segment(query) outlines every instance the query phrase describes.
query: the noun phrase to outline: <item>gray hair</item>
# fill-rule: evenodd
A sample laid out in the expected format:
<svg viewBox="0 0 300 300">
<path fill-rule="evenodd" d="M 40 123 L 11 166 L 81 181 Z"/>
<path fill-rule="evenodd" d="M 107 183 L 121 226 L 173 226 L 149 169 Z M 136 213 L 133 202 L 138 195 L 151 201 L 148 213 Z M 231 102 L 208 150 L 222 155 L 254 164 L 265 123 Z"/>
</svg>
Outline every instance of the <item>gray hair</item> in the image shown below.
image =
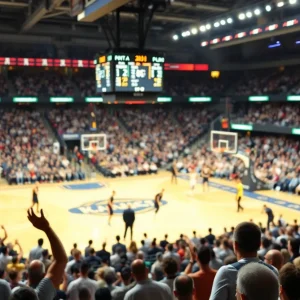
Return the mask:
<svg viewBox="0 0 300 300">
<path fill-rule="evenodd" d="M 237 282 L 237 289 L 239 293 L 245 295 L 248 300 L 278 300 L 279 296 L 279 282 L 278 278 L 273 271 L 266 266 L 260 263 L 250 263 L 243 267 L 242 267 L 238 273 Z"/>
</svg>

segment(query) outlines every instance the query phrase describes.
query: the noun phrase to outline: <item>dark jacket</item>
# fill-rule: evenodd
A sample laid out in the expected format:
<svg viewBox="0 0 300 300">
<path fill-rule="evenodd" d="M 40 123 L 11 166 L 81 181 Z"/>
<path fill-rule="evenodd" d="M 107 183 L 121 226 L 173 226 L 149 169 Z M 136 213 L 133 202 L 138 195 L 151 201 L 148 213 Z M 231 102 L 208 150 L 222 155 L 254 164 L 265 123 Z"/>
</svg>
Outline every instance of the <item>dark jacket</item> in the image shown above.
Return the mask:
<svg viewBox="0 0 300 300">
<path fill-rule="evenodd" d="M 123 218 L 124 222 L 128 225 L 133 225 L 133 224 L 135 220 L 135 213 L 132 209 L 128 208 L 129 209 L 124 210 L 123 214 Z"/>
</svg>

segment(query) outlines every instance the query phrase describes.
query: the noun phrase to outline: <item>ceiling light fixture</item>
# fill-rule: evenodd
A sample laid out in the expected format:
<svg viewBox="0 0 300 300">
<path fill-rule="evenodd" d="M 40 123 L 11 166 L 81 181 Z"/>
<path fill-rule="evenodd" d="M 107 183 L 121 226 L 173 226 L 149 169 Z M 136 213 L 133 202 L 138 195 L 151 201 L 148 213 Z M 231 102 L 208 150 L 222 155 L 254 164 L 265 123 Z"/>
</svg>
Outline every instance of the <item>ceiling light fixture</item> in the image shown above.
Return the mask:
<svg viewBox="0 0 300 300">
<path fill-rule="evenodd" d="M 173 40 L 178 40 L 179 38 L 179 36 L 177 35 L 173 35 L 172 39 L 173 37 Z"/>
<path fill-rule="evenodd" d="M 211 25 L 210 24 L 206 24 L 206 29 L 209 30 L 211 29 Z"/>
<path fill-rule="evenodd" d="M 245 18 L 245 14 L 244 13 L 240 13 L 238 17 L 240 20 L 244 20 Z"/>
<path fill-rule="evenodd" d="M 219 22 L 215 22 L 214 24 L 214 28 L 215 26 L 216 28 L 220 26 L 220 23 Z"/>
<path fill-rule="evenodd" d="M 260 8 L 259 10 L 258 8 L 254 10 L 254 14 L 256 15 L 260 15 L 261 13 Z"/>
<path fill-rule="evenodd" d="M 206 31 L 206 27 L 203 25 L 199 27 L 199 29 L 201 32 L 205 32 Z"/>
<path fill-rule="evenodd" d="M 284 6 L 284 2 L 282 1 L 281 1 L 277 3 L 277 7 L 279 7 L 279 8 Z"/>
<path fill-rule="evenodd" d="M 252 16 L 252 12 L 248 11 L 246 14 L 247 18 L 251 18 Z"/>
<path fill-rule="evenodd" d="M 191 31 L 192 34 L 194 35 L 198 33 L 198 32 L 197 28 L 192 28 Z"/>
<path fill-rule="evenodd" d="M 266 11 L 269 12 L 273 9 L 272 8 L 271 5 L 266 5 L 265 8 Z"/>
<path fill-rule="evenodd" d="M 226 21 L 225 20 L 221 20 L 220 23 L 223 27 L 226 23 Z"/>
<path fill-rule="evenodd" d="M 228 19 L 227 17 L 227 23 L 229 24 L 233 23 L 233 19 L 229 17 Z"/>
</svg>

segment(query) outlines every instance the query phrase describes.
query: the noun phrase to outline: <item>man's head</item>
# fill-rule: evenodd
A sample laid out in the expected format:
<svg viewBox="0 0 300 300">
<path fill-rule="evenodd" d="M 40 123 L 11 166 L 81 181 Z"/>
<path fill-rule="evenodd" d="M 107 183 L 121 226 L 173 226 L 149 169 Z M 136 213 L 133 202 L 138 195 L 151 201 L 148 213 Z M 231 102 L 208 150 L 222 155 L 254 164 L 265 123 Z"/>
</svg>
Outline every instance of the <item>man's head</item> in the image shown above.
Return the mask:
<svg viewBox="0 0 300 300">
<path fill-rule="evenodd" d="M 134 277 L 137 282 L 144 280 L 146 280 L 148 277 L 148 270 L 143 260 L 138 259 L 134 261 L 133 262 L 131 266 L 132 270 L 132 273 Z"/>
<path fill-rule="evenodd" d="M 121 276 L 123 283 L 127 284 L 128 282 L 129 284 L 132 277 L 131 268 L 129 267 L 123 267 L 121 271 Z"/>
<path fill-rule="evenodd" d="M 131 205 L 129 203 L 128 205 L 128 209 L 131 209 Z"/>
<path fill-rule="evenodd" d="M 234 231 L 233 237 L 234 241 L 234 251 L 237 256 L 238 260 L 245 257 L 255 257 L 257 256 L 257 252 L 260 247 L 261 239 L 261 232 L 259 227 L 253 223 L 249 222 L 245 222 L 238 224 Z"/>
<path fill-rule="evenodd" d="M 94 256 L 95 254 L 95 249 L 94 248 L 90 248 L 89 253 L 90 256 Z"/>
<path fill-rule="evenodd" d="M 75 249 L 73 253 L 74 258 L 77 262 L 79 259 L 80 261 L 81 253 L 79 250 Z"/>
<path fill-rule="evenodd" d="M 116 192 L 114 191 L 113 190 L 112 195 L 115 196 Z"/>
<path fill-rule="evenodd" d="M 177 261 L 173 258 L 172 257 L 168 257 L 163 259 L 163 265 L 162 265 L 164 273 L 168 276 L 175 276 L 178 271 L 178 265 Z"/>
<path fill-rule="evenodd" d="M 263 208 L 267 208 L 267 205 L 263 205 Z"/>
<path fill-rule="evenodd" d="M 79 300 L 90 300 L 92 299 L 91 295 L 89 291 L 86 287 L 80 287 L 78 292 L 78 296 Z"/>
<path fill-rule="evenodd" d="M 43 245 L 44 240 L 41 238 L 39 239 L 38 240 L 38 244 L 41 248 Z"/>
<path fill-rule="evenodd" d="M 0 269 L 0 279 L 4 279 L 5 277 L 5 269 L 1 268 Z"/>
<path fill-rule="evenodd" d="M 282 267 L 284 262 L 284 258 L 282 254 L 279 250 L 270 250 L 266 253 L 265 258 L 265 262 L 271 265 L 272 265 L 278 269 L 278 272 Z"/>
<path fill-rule="evenodd" d="M 89 239 L 88 244 L 90 247 L 93 243 L 93 241 L 91 240 L 90 241 Z"/>
<path fill-rule="evenodd" d="M 173 250 L 173 244 L 169 243 L 167 246 L 167 250 L 170 252 L 174 251 Z"/>
<path fill-rule="evenodd" d="M 108 286 L 112 286 L 112 285 L 116 280 L 116 275 L 115 271 L 108 267 L 106 268 L 105 269 L 103 274 L 103 278 L 106 283 Z"/>
<path fill-rule="evenodd" d="M 193 279 L 186 275 L 181 275 L 177 277 L 176 277 L 173 284 L 173 291 L 176 298 L 180 300 L 188 300 L 193 299 L 194 292 L 195 292 Z"/>
<path fill-rule="evenodd" d="M 298 239 L 294 238 L 293 238 L 288 241 L 288 251 L 289 251 L 291 255 L 298 256 L 299 256 L 299 251 L 300 243 Z"/>
<path fill-rule="evenodd" d="M 212 232 L 212 228 L 209 228 L 208 231 L 211 235 Z"/>
<path fill-rule="evenodd" d="M 147 238 L 147 233 L 144 233 L 144 237 Z"/>
<path fill-rule="evenodd" d="M 137 259 L 142 260 L 146 259 L 145 258 L 144 252 L 142 251 L 138 251 L 137 253 L 137 257 L 136 255 Z"/>
<path fill-rule="evenodd" d="M 46 249 L 42 251 L 42 257 L 46 259 L 48 259 L 49 255 L 49 253 L 47 249 Z"/>
<path fill-rule="evenodd" d="M 278 300 L 279 294 L 279 284 L 278 279 L 274 272 L 264 265 L 259 263 L 249 263 L 239 270 L 237 280 L 237 285 L 236 290 L 237 300 Z"/>
<path fill-rule="evenodd" d="M 281 287 L 280 288 L 280 296 L 281 300 L 299 300 L 300 298 L 300 290 L 299 286 L 300 280 L 300 268 L 298 268 L 294 265 L 290 263 L 288 263 L 282 267 L 279 273 L 279 278 Z"/>
<path fill-rule="evenodd" d="M 39 260 L 34 260 L 30 263 L 28 271 L 28 278 L 30 286 L 37 286 L 42 279 L 43 279 L 45 272 L 45 267 L 43 263 Z"/>
<path fill-rule="evenodd" d="M 81 265 L 80 268 L 81 277 L 87 277 L 90 269 L 90 267 L 88 263 L 84 261 Z"/>
<path fill-rule="evenodd" d="M 203 246 L 203 248 L 202 246 L 198 252 L 197 258 L 200 264 L 203 265 L 208 265 L 210 261 L 211 257 L 211 252 L 209 247 L 205 246 Z"/>
<path fill-rule="evenodd" d="M 117 242 L 121 241 L 120 240 L 120 236 L 118 234 L 116 237 Z"/>
<path fill-rule="evenodd" d="M 165 190 L 166 189 L 162 189 L 161 192 L 163 194 Z"/>
<path fill-rule="evenodd" d="M 164 234 L 166 235 L 164 236 L 166 241 L 168 238 L 168 234 Z"/>
<path fill-rule="evenodd" d="M 18 289 L 11 295 L 10 300 L 39 300 L 37 294 L 32 288 L 26 287 L 22 287 Z"/>
<path fill-rule="evenodd" d="M 15 283 L 19 282 L 21 278 L 19 272 L 18 272 L 14 270 L 13 270 L 8 273 L 8 274 L 10 281 L 10 282 Z"/>
<path fill-rule="evenodd" d="M 111 300 L 112 298 L 110 290 L 107 288 L 100 288 L 99 290 L 98 288 L 95 294 L 95 300 Z"/>
</svg>

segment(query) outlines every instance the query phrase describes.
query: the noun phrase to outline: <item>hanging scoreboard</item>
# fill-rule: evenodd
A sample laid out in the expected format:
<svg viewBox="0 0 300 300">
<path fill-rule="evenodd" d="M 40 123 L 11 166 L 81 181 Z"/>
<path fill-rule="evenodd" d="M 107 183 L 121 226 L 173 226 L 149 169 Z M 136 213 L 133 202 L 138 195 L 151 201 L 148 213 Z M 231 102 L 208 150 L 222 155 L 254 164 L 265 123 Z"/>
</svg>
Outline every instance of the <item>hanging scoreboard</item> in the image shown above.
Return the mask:
<svg viewBox="0 0 300 300">
<path fill-rule="evenodd" d="M 163 91 L 164 65 L 165 59 L 163 55 L 155 54 L 151 53 L 151 54 L 136 52 L 127 53 L 125 52 L 115 52 L 104 56 L 100 56 L 97 60 L 96 71 L 96 80 L 97 92 L 104 93 L 116 92 L 129 93 L 159 93 Z"/>
<path fill-rule="evenodd" d="M 113 75 L 112 62 L 108 60 L 110 58 L 108 57 L 104 55 L 105 56 L 100 56 L 97 60 L 95 68 L 96 82 L 96 91 L 97 93 L 101 93 L 112 92 L 113 90 L 112 73 Z"/>
</svg>

